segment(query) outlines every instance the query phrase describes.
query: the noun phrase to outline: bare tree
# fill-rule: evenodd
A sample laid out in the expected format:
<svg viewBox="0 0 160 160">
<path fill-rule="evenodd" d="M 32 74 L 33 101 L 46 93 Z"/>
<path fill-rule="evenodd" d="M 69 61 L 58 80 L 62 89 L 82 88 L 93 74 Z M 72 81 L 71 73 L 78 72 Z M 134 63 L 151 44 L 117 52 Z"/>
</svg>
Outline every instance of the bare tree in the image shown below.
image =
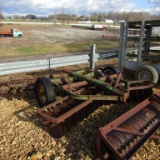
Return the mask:
<svg viewBox="0 0 160 160">
<path fill-rule="evenodd" d="M 57 14 L 57 12 L 55 9 L 53 14 L 48 16 L 48 19 L 53 20 L 55 20 L 55 24 L 57 19 L 58 21 L 59 19 L 62 23 L 67 22 L 69 24 L 71 20 L 85 21 L 90 20 L 95 21 L 99 21 L 99 22 L 105 19 L 111 19 L 116 22 L 120 20 L 131 21 L 151 20 L 159 20 L 160 18 L 160 13 L 156 15 L 148 12 L 118 12 L 110 11 L 106 13 L 98 13 L 94 12 L 89 15 L 91 16 L 82 15 L 78 16 L 74 14 L 71 14 L 71 11 L 69 9 L 63 8 L 60 13 Z"/>
<path fill-rule="evenodd" d="M 134 21 L 149 20 L 154 20 L 156 16 L 148 12 L 116 12 L 110 11 L 112 12 L 108 12 L 106 15 L 107 18 L 114 20 L 121 20 L 130 21 Z"/>
<path fill-rule="evenodd" d="M 1 20 L 5 18 L 4 17 L 2 13 L 0 13 L 0 18 Z"/>
<path fill-rule="evenodd" d="M 36 19 L 36 15 L 30 14 L 26 15 L 26 18 L 29 19 L 33 20 Z"/>
<path fill-rule="evenodd" d="M 14 14 L 13 19 L 19 19 L 22 18 L 18 15 L 15 15 Z"/>
<path fill-rule="evenodd" d="M 66 20 L 67 24 L 69 24 L 71 19 L 71 15 L 70 12 L 71 12 L 69 8 L 62 8 L 61 15 L 60 13 L 60 18 L 63 24 Z"/>
<path fill-rule="evenodd" d="M 54 21 L 55 26 L 57 22 L 57 10 L 55 9 L 53 13 L 52 18 Z"/>
<path fill-rule="evenodd" d="M 2 13 L 1 12 L 1 3 L 0 6 L 0 26 L 4 25 L 1 23 L 1 20 L 4 19 L 4 17 Z M 0 29 L 1 31 L 1 26 Z"/>
</svg>

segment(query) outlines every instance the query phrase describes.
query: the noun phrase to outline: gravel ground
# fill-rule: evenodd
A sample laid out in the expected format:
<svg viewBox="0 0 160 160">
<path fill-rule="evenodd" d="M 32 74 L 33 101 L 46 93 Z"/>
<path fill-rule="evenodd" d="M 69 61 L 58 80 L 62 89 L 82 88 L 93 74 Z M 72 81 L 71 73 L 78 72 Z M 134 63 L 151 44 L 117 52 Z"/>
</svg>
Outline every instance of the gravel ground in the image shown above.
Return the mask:
<svg viewBox="0 0 160 160">
<path fill-rule="evenodd" d="M 45 58 L 52 56 L 53 58 L 52 50 L 49 54 L 26 56 L 6 56 L 9 55 L 13 53 L 7 49 L 10 47 L 15 48 L 19 46 L 29 46 L 49 44 L 70 43 L 74 42 L 74 43 L 78 42 L 89 41 L 91 45 L 94 42 L 98 40 L 104 40 L 103 35 L 113 35 L 113 33 L 108 33 L 105 31 L 90 30 L 80 29 L 75 28 L 58 26 L 53 24 L 54 25 L 17 25 L 13 24 L 15 25 L 6 25 L 2 26 L 1 30 L 11 31 L 10 30 L 11 28 L 15 28 L 20 31 L 24 32 L 24 36 L 21 38 L 6 37 L 0 38 L 1 50 L 2 55 L 0 57 L 0 62 L 8 62 L 21 60 L 47 59 Z M 54 56 L 61 56 L 66 55 L 81 54 L 79 53 L 56 53 L 58 54 L 54 54 Z M 85 53 L 87 52 L 83 52 L 83 54 Z"/>
<path fill-rule="evenodd" d="M 27 45 L 40 44 L 44 44 L 51 43 L 49 44 L 58 43 L 68 43 L 86 41 L 99 40 L 104 38 L 102 36 L 107 33 L 107 32 L 103 30 L 103 31 L 90 30 L 80 29 L 75 28 L 58 26 L 50 25 L 4 25 L 2 29 L 1 27 L 1 30 L 5 30 L 10 31 L 11 28 L 15 28 L 18 30 L 23 32 L 24 36 L 21 38 L 14 38 L 10 37 L 0 38 L 0 40 L 1 46 L 5 47 L 10 46 L 15 46 L 19 45 L 20 46 L 25 44 Z M 109 34 L 108 32 L 108 35 L 112 35 L 111 33 Z"/>
<path fill-rule="evenodd" d="M 52 137 L 44 130 L 42 125 L 41 120 L 36 113 L 39 106 L 35 98 L 34 94 L 30 93 L 29 95 L 23 95 L 21 99 L 16 97 L 12 99 L 6 98 L 2 98 L 0 101 L 0 160 L 99 160 L 95 156 L 94 140 L 94 136 L 98 128 L 103 126 L 107 124 L 116 118 L 124 113 L 131 108 L 137 104 L 135 103 L 118 104 L 110 103 L 105 103 L 101 106 L 96 111 L 91 114 L 80 123 L 62 138 L 58 139 Z M 152 139 L 147 140 L 140 150 L 132 157 L 132 160 L 159 160 L 160 154 L 160 140 L 156 140 L 151 138 Z M 1 77 L 1 82 L 11 77 Z M 80 66 L 73 66 L 70 68 L 79 69 Z M 154 88 L 154 92 L 160 89 L 158 88 Z M 160 129 L 156 132 L 160 135 Z M 105 62 L 99 66 L 106 64 Z M 110 61 L 111 64 L 115 61 Z M 12 78 L 16 77 L 13 74 Z M 88 67 L 84 65 L 83 68 Z M 20 78 L 23 75 L 19 75 Z"/>
</svg>

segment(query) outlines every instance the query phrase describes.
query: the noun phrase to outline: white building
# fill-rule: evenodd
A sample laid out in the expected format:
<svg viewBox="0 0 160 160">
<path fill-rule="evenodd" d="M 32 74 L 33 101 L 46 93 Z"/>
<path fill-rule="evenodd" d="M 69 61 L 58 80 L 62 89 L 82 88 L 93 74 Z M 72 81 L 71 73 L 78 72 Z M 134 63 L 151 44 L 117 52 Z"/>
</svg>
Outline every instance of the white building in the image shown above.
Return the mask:
<svg viewBox="0 0 160 160">
<path fill-rule="evenodd" d="M 114 23 L 114 21 L 109 19 L 104 19 L 104 22 L 109 23 Z"/>
</svg>

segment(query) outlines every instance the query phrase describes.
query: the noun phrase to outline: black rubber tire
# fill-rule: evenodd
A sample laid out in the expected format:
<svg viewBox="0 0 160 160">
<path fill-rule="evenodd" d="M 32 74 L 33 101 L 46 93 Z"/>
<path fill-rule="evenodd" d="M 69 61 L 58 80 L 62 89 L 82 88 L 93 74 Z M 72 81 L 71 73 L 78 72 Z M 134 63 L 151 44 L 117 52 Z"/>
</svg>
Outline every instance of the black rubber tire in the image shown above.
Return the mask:
<svg viewBox="0 0 160 160">
<path fill-rule="evenodd" d="M 49 79 L 45 77 L 39 77 L 36 81 L 34 87 L 35 95 L 37 99 L 40 106 L 41 107 L 42 107 L 54 101 L 56 98 L 55 88 L 50 80 L 51 79 Z"/>
<path fill-rule="evenodd" d="M 22 36 L 22 34 L 19 34 L 18 37 L 21 38 Z"/>
<path fill-rule="evenodd" d="M 116 74 L 117 72 L 114 66 L 107 66 L 102 69 L 102 74 L 106 77 L 113 74 Z"/>
<path fill-rule="evenodd" d="M 144 66 L 139 67 L 137 71 L 136 70 L 135 78 L 138 80 L 146 80 L 156 84 L 158 82 L 159 76 L 157 70 L 153 67 L 148 65 L 144 65 Z"/>
</svg>

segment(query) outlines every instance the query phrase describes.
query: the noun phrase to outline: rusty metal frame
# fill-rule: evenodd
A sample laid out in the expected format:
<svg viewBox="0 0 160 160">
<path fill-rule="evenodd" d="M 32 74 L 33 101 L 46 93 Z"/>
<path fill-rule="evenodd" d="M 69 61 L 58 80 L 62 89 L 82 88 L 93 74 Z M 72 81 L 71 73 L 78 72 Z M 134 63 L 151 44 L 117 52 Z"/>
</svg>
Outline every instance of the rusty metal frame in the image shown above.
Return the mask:
<svg viewBox="0 0 160 160">
<path fill-rule="evenodd" d="M 48 108 L 50 110 L 52 110 L 52 107 L 57 103 L 52 103 L 38 110 L 37 113 L 46 121 L 48 121 L 48 123 L 54 123 L 54 125 L 56 125 L 62 122 L 64 122 L 64 121 L 75 113 L 79 111 L 80 110 L 93 102 L 93 100 L 86 100 L 88 101 L 84 101 L 78 105 L 62 115 L 56 118 L 48 116 L 45 114 L 44 115 L 45 109 L 47 112 Z"/>
<path fill-rule="evenodd" d="M 147 139 L 151 137 L 154 138 L 160 138 L 160 136 L 156 135 L 151 135 L 159 128 L 160 124 L 160 92 L 154 94 L 147 99 L 136 106 L 113 121 L 107 125 L 103 127 L 100 128 L 96 134 L 95 138 L 96 150 L 97 156 L 101 158 L 103 160 L 108 160 L 110 155 L 115 156 L 115 159 L 125 160 L 130 158 L 143 144 Z M 148 131 L 144 132 L 145 133 L 135 131 L 130 129 L 122 128 L 119 126 L 121 125 L 127 121 L 129 118 L 129 120 L 140 112 L 144 109 L 146 109 L 146 107 L 149 108 L 156 113 L 157 118 Z M 134 143 L 134 144 L 131 148 L 127 149 L 127 152 L 125 153 L 120 153 L 108 139 L 107 137 L 114 131 L 118 131 L 120 133 L 125 133 L 140 137 L 139 138 L 138 141 Z M 106 150 L 108 150 L 108 153 L 106 157 L 105 158 L 103 154 L 102 156 L 101 146 L 101 143 L 104 143 L 106 147 Z M 148 123 L 150 120 L 151 119 L 148 119 Z"/>
<path fill-rule="evenodd" d="M 57 86 L 56 88 L 56 92 L 64 92 L 72 98 L 80 100 L 89 100 L 87 99 L 97 100 L 118 101 L 120 100 L 126 102 L 126 99 L 129 97 L 130 91 L 140 89 L 138 90 L 142 89 L 141 90 L 153 87 L 155 85 L 145 81 L 129 81 L 123 80 L 121 79 L 122 75 L 121 73 L 116 74 L 108 76 L 109 77 L 101 77 L 100 73 L 98 70 L 90 71 L 87 73 L 84 71 L 83 70 L 72 72 L 68 70 L 64 69 L 63 71 L 69 76 L 67 80 L 67 77 L 65 82 L 64 79 L 65 78 L 53 80 L 55 79 L 50 80 L 55 84 L 53 85 Z M 86 95 L 76 94 L 71 90 L 78 87 L 82 87 L 90 85 L 97 87 L 100 87 L 104 92 L 103 91 L 101 95 Z M 106 91 L 109 91 L 113 94 L 107 93 L 107 95 L 104 95 Z M 126 87 L 121 86 L 121 83 L 124 83 Z M 63 82 L 64 82 L 67 84 L 63 84 Z M 58 84 L 55 83 L 58 82 Z M 138 82 L 138 86 L 137 84 Z"/>
</svg>

